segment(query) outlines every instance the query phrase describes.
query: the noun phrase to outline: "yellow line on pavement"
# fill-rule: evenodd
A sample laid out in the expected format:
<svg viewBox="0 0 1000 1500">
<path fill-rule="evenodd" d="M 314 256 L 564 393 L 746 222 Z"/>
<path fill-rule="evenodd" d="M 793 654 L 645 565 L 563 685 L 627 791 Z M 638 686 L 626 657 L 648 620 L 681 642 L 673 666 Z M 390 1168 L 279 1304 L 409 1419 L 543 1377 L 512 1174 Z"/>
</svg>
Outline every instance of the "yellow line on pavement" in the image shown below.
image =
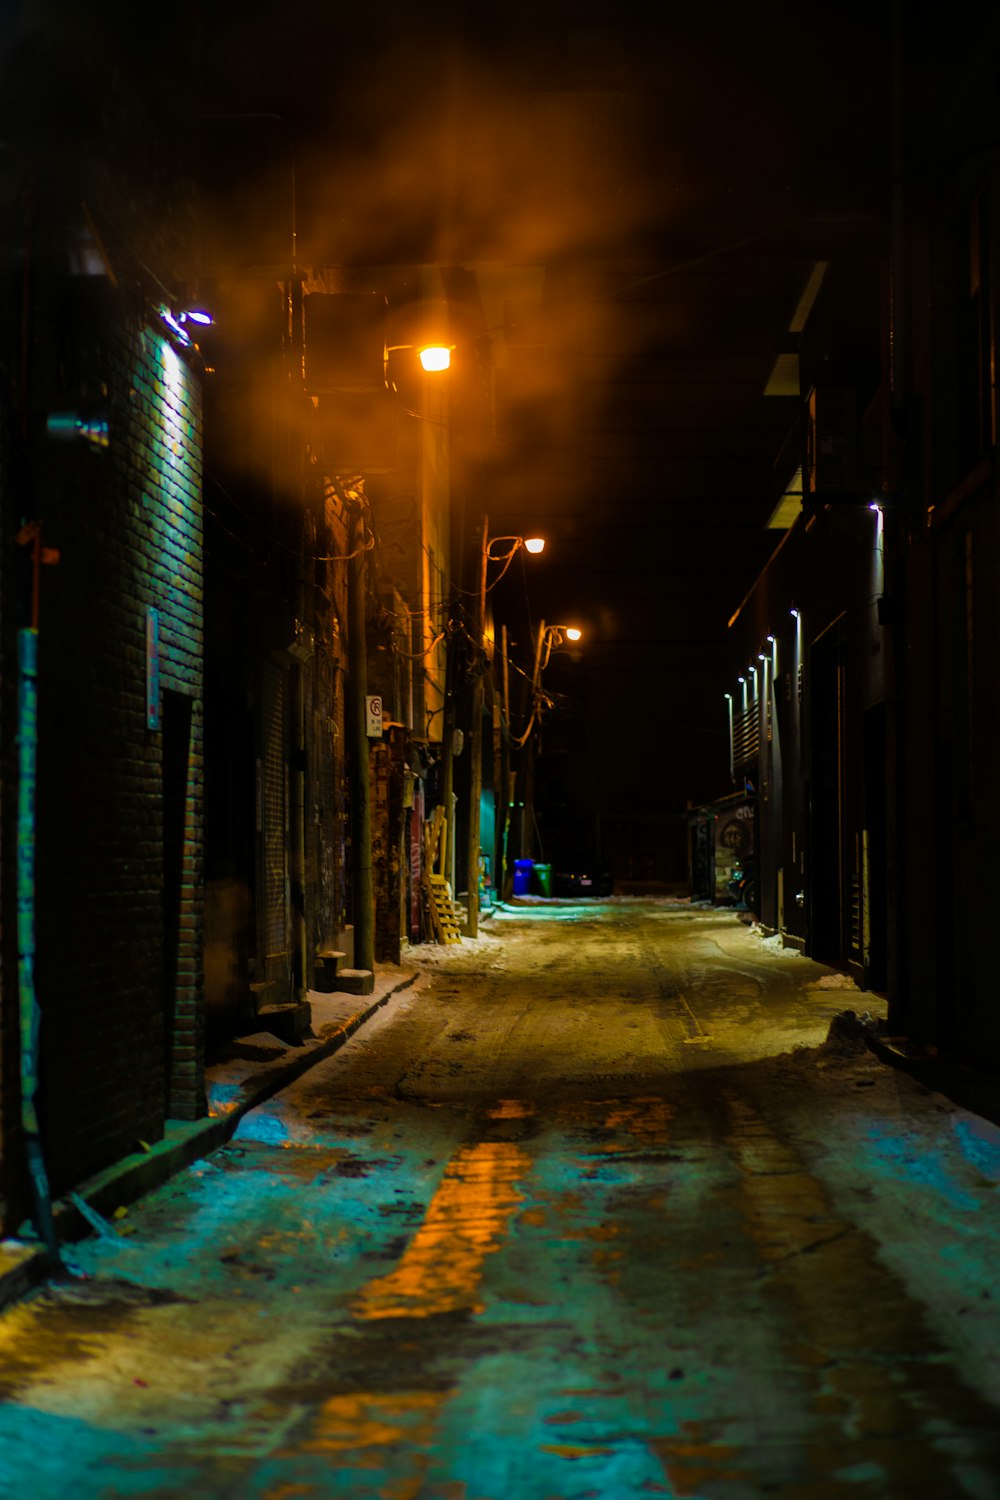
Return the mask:
<svg viewBox="0 0 1000 1500">
<path fill-rule="evenodd" d="M 369 1283 L 355 1299 L 353 1311 L 358 1318 L 426 1317 L 457 1311 L 480 1311 L 482 1305 L 476 1299 L 486 1257 L 499 1248 L 512 1212 L 524 1200 L 513 1184 L 528 1172 L 531 1161 L 516 1145 L 504 1142 L 486 1142 L 461 1150 L 449 1164 L 422 1223 L 394 1271 Z"/>
</svg>

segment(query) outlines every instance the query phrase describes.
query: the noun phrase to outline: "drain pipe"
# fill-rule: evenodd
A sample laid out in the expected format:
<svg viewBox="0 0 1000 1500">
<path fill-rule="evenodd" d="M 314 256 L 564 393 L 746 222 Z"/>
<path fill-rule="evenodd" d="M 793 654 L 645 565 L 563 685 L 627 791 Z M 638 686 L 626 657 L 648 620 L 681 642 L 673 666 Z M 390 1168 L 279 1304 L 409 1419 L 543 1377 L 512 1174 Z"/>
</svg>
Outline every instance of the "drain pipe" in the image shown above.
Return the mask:
<svg viewBox="0 0 1000 1500">
<path fill-rule="evenodd" d="M 19 547 L 28 549 L 29 588 L 28 623 L 17 631 L 17 719 L 16 742 L 18 760 L 17 813 L 15 844 L 16 870 L 20 1117 L 33 1221 L 53 1272 L 64 1270 L 55 1228 L 50 1189 L 38 1115 L 40 1014 L 35 982 L 36 812 L 38 725 L 38 657 L 41 567 L 59 562 L 58 550 L 43 547 L 40 521 L 23 519 L 34 510 L 27 502 L 30 491 L 28 472 L 32 290 L 32 249 L 36 224 L 35 183 L 28 181 L 26 235 L 20 302 L 20 439 L 24 496 L 21 527 L 14 538 Z"/>
<path fill-rule="evenodd" d="M 37 1108 L 40 1012 L 35 985 L 35 811 L 37 772 L 38 716 L 37 676 L 38 642 L 37 625 L 18 631 L 18 801 L 16 847 L 17 859 L 17 895 L 18 969 L 20 1049 L 21 1117 L 35 1225 L 54 1270 L 63 1268 L 55 1230 L 48 1176 L 43 1152 Z M 34 544 L 37 556 L 41 549 L 36 529 Z"/>
</svg>

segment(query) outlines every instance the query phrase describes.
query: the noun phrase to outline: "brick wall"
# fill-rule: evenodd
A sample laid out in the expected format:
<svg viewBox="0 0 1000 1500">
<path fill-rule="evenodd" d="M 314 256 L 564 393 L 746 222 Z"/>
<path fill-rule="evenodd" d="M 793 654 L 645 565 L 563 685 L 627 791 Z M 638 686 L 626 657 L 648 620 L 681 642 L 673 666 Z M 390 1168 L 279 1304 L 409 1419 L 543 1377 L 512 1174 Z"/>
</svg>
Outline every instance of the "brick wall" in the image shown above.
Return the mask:
<svg viewBox="0 0 1000 1500">
<path fill-rule="evenodd" d="M 38 983 L 42 1014 L 42 1111 L 53 1187 L 56 1192 L 163 1132 L 165 1117 L 193 1118 L 203 1111 L 202 886 L 202 583 L 201 418 L 199 380 L 151 320 L 128 314 L 106 290 L 75 298 L 72 326 L 59 334 L 72 340 L 79 376 L 107 385 L 112 443 L 105 454 L 70 448 L 46 456 L 39 499 L 48 542 L 60 548 L 61 562 L 44 581 L 41 634 L 38 842 Z M 147 727 L 147 615 L 152 608 L 159 616 L 161 726 Z"/>
</svg>

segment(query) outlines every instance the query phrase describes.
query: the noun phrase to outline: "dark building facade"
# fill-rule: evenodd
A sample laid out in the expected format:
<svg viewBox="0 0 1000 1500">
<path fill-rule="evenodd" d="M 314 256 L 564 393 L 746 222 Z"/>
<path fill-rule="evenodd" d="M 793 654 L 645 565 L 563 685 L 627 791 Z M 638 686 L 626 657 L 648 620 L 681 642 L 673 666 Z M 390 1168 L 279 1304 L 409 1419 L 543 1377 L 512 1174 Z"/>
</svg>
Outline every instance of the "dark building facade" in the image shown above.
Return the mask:
<svg viewBox="0 0 1000 1500">
<path fill-rule="evenodd" d="M 203 772 L 203 570 L 201 370 L 194 345 L 162 316 L 163 289 L 92 207 L 30 185 L 31 212 L 23 181 L 12 189 L 14 231 L 6 245 L 7 350 L 17 352 L 18 380 L 7 387 L 4 417 L 3 798 L 3 1147 L 8 1219 L 24 1212 L 23 1133 L 39 1137 L 53 1192 L 60 1192 L 114 1159 L 162 1136 L 166 1120 L 203 1113 L 202 862 Z"/>
<path fill-rule="evenodd" d="M 756 791 L 760 921 L 816 958 L 847 969 L 864 985 L 887 994 L 892 1028 L 964 1062 L 998 1069 L 1000 1025 L 990 918 L 1000 814 L 993 750 L 1000 707 L 996 437 L 997 274 L 1000 269 L 1000 184 L 994 79 L 947 25 L 927 24 L 897 37 L 896 64 L 905 107 L 895 120 L 895 175 L 880 246 L 826 266 L 798 346 L 800 390 L 787 449 L 802 467 L 779 476 L 801 507 L 732 623 L 735 668 L 729 696 L 734 777 Z"/>
</svg>

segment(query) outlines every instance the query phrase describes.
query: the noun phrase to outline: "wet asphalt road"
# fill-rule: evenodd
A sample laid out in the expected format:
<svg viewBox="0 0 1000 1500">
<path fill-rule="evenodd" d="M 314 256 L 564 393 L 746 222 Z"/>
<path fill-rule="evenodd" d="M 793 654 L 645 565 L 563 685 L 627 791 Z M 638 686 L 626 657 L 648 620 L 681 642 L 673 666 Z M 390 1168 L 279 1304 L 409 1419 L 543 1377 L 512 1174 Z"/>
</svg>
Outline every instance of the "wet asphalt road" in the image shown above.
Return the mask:
<svg viewBox="0 0 1000 1500">
<path fill-rule="evenodd" d="M 0 1495 L 50 1500 L 126 1497 L 378 1497 L 384 1500 L 575 1500 L 580 1497 L 1000 1496 L 1000 1132 L 853 1047 L 822 1045 L 833 1013 L 870 1004 L 813 963 L 764 946 L 730 915 L 660 901 L 540 905 L 496 918 L 479 945 L 417 953 L 427 975 L 388 1005 L 342 1051 L 245 1119 L 232 1143 L 132 1208 L 109 1237 L 76 1247 L 83 1280 L 39 1294 L 0 1318 Z"/>
</svg>

